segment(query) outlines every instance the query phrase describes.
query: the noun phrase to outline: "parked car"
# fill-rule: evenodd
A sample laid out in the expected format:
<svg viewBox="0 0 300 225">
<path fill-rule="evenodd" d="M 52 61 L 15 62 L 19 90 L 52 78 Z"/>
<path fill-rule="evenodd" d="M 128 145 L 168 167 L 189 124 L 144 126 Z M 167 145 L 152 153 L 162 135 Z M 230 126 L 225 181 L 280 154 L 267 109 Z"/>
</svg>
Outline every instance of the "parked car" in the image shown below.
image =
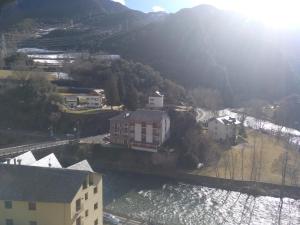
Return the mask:
<svg viewBox="0 0 300 225">
<path fill-rule="evenodd" d="M 120 220 L 116 217 L 113 215 L 108 213 L 104 213 L 103 216 L 104 222 L 106 222 L 110 224 L 116 225 L 120 225 Z"/>
</svg>

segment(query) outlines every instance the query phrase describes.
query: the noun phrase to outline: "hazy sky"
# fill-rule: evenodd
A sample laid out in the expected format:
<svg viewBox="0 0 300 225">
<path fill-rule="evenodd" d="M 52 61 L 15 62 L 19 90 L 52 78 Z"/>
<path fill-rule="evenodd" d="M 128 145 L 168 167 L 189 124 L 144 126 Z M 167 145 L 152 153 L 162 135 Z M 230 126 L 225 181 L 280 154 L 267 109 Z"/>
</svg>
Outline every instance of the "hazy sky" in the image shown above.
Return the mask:
<svg viewBox="0 0 300 225">
<path fill-rule="evenodd" d="M 196 6 L 202 4 L 208 4 L 213 5 L 221 9 L 230 10 L 238 12 L 252 19 L 258 20 L 268 25 L 275 27 L 291 27 L 300 26 L 300 15 L 299 11 L 300 7 L 300 0 L 112 0 L 118 2 L 119 2 L 125 5 L 130 8 L 135 9 L 146 12 L 157 11 L 176 12 L 183 8 L 188 8 Z"/>
</svg>

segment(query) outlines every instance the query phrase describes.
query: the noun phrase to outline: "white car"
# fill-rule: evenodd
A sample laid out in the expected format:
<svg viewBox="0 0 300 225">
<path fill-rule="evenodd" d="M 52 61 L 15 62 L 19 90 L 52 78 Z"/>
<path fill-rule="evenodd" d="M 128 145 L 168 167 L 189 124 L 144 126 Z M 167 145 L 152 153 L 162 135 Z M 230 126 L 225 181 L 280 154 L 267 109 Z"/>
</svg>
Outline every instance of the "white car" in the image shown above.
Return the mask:
<svg viewBox="0 0 300 225">
<path fill-rule="evenodd" d="M 115 216 L 108 213 L 104 213 L 103 216 L 104 221 L 111 224 L 116 225 L 120 225 L 120 220 L 116 217 Z"/>
</svg>

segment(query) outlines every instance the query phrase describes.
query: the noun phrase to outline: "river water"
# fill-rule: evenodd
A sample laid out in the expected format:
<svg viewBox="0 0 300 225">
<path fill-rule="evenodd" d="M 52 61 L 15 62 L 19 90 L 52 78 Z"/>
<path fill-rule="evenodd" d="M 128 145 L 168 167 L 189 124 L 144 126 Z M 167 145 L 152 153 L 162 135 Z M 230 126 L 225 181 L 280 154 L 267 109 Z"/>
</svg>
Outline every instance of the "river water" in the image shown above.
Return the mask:
<svg viewBox="0 0 300 225">
<path fill-rule="evenodd" d="M 286 224 L 300 224 L 300 201 L 286 198 L 281 202 L 279 198 L 267 197 L 255 197 L 245 194 L 210 188 L 182 183 L 176 183 L 160 178 L 114 173 L 109 172 L 104 175 L 104 205 L 109 209 L 119 213 L 130 215 L 136 218 L 147 220 L 150 218 L 154 221 L 169 225 L 236 225 L 253 224 L 257 225 Z"/>
</svg>

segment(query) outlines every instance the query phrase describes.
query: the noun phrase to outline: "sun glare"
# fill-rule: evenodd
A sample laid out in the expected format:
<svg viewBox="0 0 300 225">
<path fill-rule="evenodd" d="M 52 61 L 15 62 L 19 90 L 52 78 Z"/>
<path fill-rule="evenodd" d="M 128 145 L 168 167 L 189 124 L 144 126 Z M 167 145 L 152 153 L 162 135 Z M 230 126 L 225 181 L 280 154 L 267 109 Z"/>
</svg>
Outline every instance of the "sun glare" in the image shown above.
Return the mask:
<svg viewBox="0 0 300 225">
<path fill-rule="evenodd" d="M 259 21 L 270 27 L 275 28 L 291 28 L 300 27 L 300 0 L 210 0 L 210 2 L 214 2 L 216 6 L 223 9 L 236 11 L 240 13 L 245 15 L 251 19 Z"/>
</svg>

